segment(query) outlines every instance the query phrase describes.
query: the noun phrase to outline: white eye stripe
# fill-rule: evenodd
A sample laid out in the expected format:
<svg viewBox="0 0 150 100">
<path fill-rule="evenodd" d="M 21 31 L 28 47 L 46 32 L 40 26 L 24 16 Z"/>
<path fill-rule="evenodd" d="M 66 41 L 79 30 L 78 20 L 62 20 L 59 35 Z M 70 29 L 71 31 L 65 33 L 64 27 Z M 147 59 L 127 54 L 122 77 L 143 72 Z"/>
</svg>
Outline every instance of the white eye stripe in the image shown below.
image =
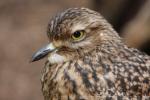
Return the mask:
<svg viewBox="0 0 150 100">
<path fill-rule="evenodd" d="M 73 33 L 78 30 L 84 30 L 85 29 L 85 25 L 79 24 L 77 24 L 73 26 L 72 29 L 72 33 Z"/>
</svg>

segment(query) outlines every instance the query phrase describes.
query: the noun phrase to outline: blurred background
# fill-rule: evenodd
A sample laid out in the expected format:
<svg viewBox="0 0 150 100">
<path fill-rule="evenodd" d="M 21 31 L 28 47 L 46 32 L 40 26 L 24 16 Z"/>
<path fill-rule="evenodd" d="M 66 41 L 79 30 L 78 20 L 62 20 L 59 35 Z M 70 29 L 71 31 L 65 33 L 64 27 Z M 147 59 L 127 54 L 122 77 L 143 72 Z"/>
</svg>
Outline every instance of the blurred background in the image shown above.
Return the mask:
<svg viewBox="0 0 150 100">
<path fill-rule="evenodd" d="M 70 7 L 87 7 L 91 9 L 95 10 L 101 13 L 113 26 L 120 34 L 124 39 L 124 40 L 130 47 L 134 47 L 139 49 L 148 54 L 150 54 L 150 0 L 71 0 L 14 0 L 0 0 L 0 100 L 43 100 L 43 96 L 42 96 L 40 79 L 41 75 L 41 70 L 44 64 L 45 60 L 42 60 L 38 62 L 32 63 L 28 63 L 33 53 L 39 48 L 48 42 L 46 34 L 46 30 L 48 22 L 53 15 L 57 12 Z"/>
</svg>

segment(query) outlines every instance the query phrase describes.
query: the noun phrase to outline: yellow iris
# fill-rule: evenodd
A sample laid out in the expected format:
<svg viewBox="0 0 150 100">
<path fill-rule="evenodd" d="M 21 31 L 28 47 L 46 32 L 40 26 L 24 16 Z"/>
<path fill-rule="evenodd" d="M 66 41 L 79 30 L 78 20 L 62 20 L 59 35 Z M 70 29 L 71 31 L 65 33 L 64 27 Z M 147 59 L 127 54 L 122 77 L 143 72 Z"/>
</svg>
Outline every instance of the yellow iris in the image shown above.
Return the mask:
<svg viewBox="0 0 150 100">
<path fill-rule="evenodd" d="M 72 34 L 72 39 L 76 41 L 82 39 L 84 35 L 84 31 L 77 31 Z"/>
</svg>

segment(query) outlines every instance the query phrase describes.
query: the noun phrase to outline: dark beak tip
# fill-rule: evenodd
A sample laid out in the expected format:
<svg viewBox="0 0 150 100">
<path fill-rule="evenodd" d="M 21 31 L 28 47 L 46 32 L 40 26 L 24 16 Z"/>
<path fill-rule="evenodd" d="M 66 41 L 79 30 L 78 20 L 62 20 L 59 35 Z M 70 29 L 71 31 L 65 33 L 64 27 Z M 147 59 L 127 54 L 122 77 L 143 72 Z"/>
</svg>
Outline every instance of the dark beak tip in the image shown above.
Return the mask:
<svg viewBox="0 0 150 100">
<path fill-rule="evenodd" d="M 34 62 L 34 59 L 30 59 L 29 62 L 30 63 Z"/>
<path fill-rule="evenodd" d="M 32 56 L 30 62 L 29 60 L 30 63 L 40 60 L 49 54 L 47 53 L 49 52 L 44 52 L 40 53 L 36 54 L 38 53 L 36 53 Z"/>
<path fill-rule="evenodd" d="M 29 63 L 35 62 L 36 61 L 35 58 L 31 57 L 29 61 Z"/>
<path fill-rule="evenodd" d="M 39 50 L 34 54 L 33 55 L 30 61 L 29 60 L 30 63 L 40 60 L 45 57 L 51 52 L 56 49 L 51 45 L 47 45 L 45 46 Z"/>
</svg>

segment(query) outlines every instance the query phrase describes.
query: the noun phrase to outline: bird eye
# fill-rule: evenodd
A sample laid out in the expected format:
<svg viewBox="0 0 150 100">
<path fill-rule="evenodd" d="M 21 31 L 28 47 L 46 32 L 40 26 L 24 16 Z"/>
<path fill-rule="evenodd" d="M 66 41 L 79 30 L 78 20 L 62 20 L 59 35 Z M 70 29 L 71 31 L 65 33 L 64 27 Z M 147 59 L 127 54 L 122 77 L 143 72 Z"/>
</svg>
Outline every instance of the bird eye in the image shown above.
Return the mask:
<svg viewBox="0 0 150 100">
<path fill-rule="evenodd" d="M 72 38 L 73 40 L 77 41 L 82 39 L 84 35 L 84 31 L 83 30 L 81 31 L 77 31 L 72 34 Z"/>
</svg>

